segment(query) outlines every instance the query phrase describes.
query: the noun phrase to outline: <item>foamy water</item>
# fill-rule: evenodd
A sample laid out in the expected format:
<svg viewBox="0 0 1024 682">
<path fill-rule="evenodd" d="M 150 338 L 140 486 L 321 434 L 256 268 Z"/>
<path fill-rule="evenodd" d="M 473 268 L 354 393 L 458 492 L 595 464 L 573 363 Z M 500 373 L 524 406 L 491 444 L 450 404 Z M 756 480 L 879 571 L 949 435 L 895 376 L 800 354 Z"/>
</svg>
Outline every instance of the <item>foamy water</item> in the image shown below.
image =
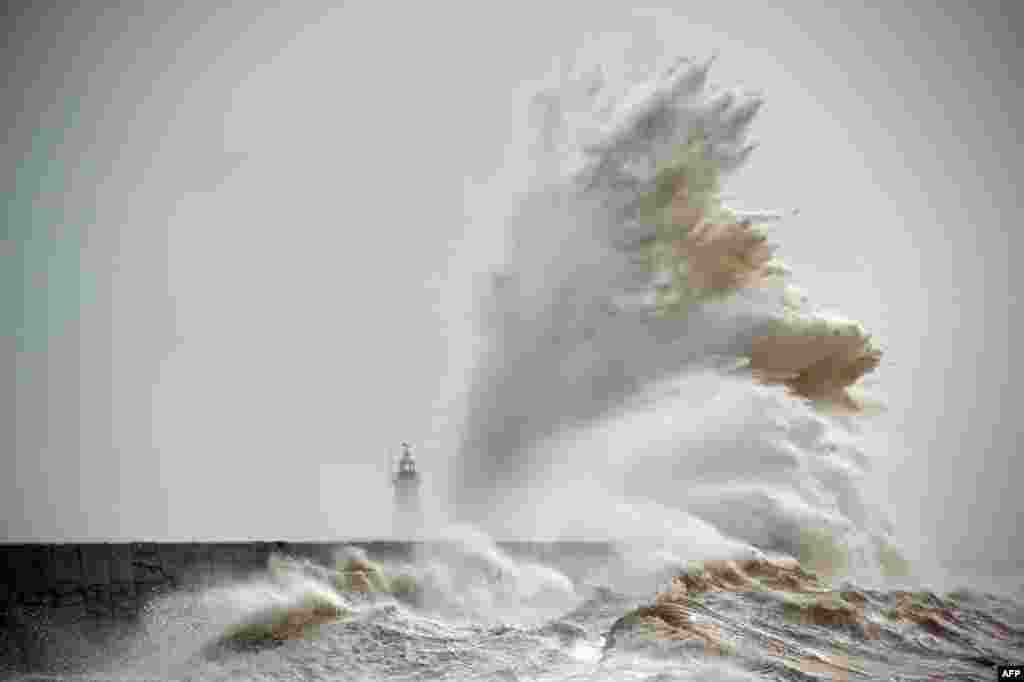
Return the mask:
<svg viewBox="0 0 1024 682">
<path fill-rule="evenodd" d="M 808 679 L 806 675 L 825 670 L 825 679 L 848 679 L 847 674 L 866 679 L 933 679 L 927 675 L 942 674 L 945 679 L 986 679 L 988 666 L 1024 655 L 1024 608 L 1021 603 L 978 592 L 960 592 L 947 636 L 938 637 L 920 628 L 885 617 L 894 597 L 883 592 L 864 592 L 869 620 L 878 624 L 882 637 L 868 641 L 847 628 L 828 628 L 796 622 L 786 614 L 796 599 L 770 590 L 745 593 L 713 592 L 686 605 L 692 621 L 716 634 L 724 644 L 712 650 L 698 642 L 665 640 L 617 631 L 619 619 L 637 605 L 652 603 L 658 577 L 641 547 L 625 548 L 604 558 L 590 557 L 586 574 L 574 581 L 554 567 L 508 555 L 475 528 L 457 527 L 446 531 L 447 543 L 404 562 L 381 564 L 386 572 L 415 574 L 425 597 L 413 605 L 385 595 L 337 591 L 337 566 L 276 556 L 265 571 L 249 579 L 169 594 L 150 603 L 135 629 L 46 663 L 47 675 L 22 675 L 15 679 L 102 680 L 423 680 L 703 680 Z M 240 623 L 252 623 L 276 612 L 298 612 L 312 600 L 342 606 L 345 615 L 310 628 L 297 638 L 241 646 L 223 638 Z M 338 557 L 354 556 L 345 549 Z"/>
<path fill-rule="evenodd" d="M 538 100 L 542 128 L 533 187 L 497 212 L 509 246 L 483 299 L 486 342 L 472 385 L 455 474 L 455 516 L 468 524 L 448 530 L 448 549 L 424 551 L 406 565 L 386 567 L 413 576 L 423 591 L 414 607 L 387 597 L 357 598 L 332 584 L 333 567 L 291 563 L 251 580 L 171 595 L 151 605 L 138 632 L 113 640 L 85 658 L 52 661 L 56 668 L 92 670 L 95 679 L 223 679 L 686 680 L 807 679 L 820 656 L 843 656 L 842 674 L 877 679 L 945 674 L 947 679 L 983 679 L 990 663 L 1024 656 L 1021 603 L 980 593 L 962 596 L 955 636 L 944 640 L 883 617 L 892 597 L 869 592 L 868 608 L 883 635 L 875 641 L 785 619 L 786 604 L 770 596 L 718 594 L 694 609 L 694 617 L 728 635 L 735 651 L 725 657 L 686 645 L 634 642 L 610 647 L 607 635 L 615 621 L 695 560 L 780 554 L 792 556 L 837 583 L 848 581 L 862 589 L 930 585 L 943 581 L 936 566 L 907 564 L 898 537 L 863 483 L 873 457 L 861 440 L 877 401 L 857 391 L 859 379 L 881 361 L 869 333 L 852 320 L 814 306 L 779 260 L 786 247 L 769 243 L 773 214 L 732 212 L 719 196 L 719 183 L 753 151 L 746 133 L 761 103 L 755 95 L 706 88 L 708 64 L 677 60 L 654 69 L 643 82 L 615 81 L 586 69 L 559 82 Z M 594 563 L 575 581 L 551 565 L 509 558 L 490 537 L 585 538 L 619 543 L 618 556 Z M 234 625 L 316 602 L 346 613 L 276 646 L 240 651 L 209 648 Z M 768 637 L 785 653 L 772 658 L 758 648 Z"/>
<path fill-rule="evenodd" d="M 883 576 L 877 555 L 898 544 L 883 513 L 861 487 L 871 459 L 858 434 L 872 425 L 858 412 L 879 401 L 854 395 L 856 378 L 875 367 L 881 354 L 859 323 L 815 306 L 778 259 L 785 250 L 769 241 L 777 214 L 732 211 L 720 196 L 723 181 L 752 151 L 746 132 L 762 102 L 757 95 L 706 87 L 709 64 L 678 59 L 661 66 L 641 82 L 613 82 L 586 68 L 569 74 L 539 98 L 542 141 L 533 189 L 501 221 L 509 246 L 487 303 L 487 345 L 470 389 L 470 409 L 456 473 L 459 514 L 494 532 L 515 536 L 661 539 L 669 556 L 728 556 L 766 549 L 798 556 L 808 543 L 828 542 L 843 559 L 836 572 L 876 582 Z"/>
</svg>

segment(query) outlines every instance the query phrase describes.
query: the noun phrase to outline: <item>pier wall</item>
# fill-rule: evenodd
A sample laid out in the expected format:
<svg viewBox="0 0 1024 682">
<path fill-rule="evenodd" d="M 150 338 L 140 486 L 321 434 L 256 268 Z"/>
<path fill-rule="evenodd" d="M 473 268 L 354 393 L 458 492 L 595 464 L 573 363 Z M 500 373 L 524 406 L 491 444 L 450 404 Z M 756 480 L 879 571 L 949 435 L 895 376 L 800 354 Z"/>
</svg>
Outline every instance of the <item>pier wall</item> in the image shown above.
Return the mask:
<svg viewBox="0 0 1024 682">
<path fill-rule="evenodd" d="M 277 552 L 329 565 L 339 547 L 349 544 L 364 548 L 371 558 L 379 560 L 409 560 L 416 548 L 445 543 L 419 543 L 388 541 L 316 542 L 266 542 L 178 543 L 0 544 L 0 667 L 13 662 L 20 667 L 58 654 L 48 650 L 47 631 L 54 628 L 94 630 L 96 624 L 131 624 L 154 596 L 173 590 L 198 586 L 223 579 L 241 578 L 266 568 L 268 556 Z M 585 566 L 592 566 L 595 558 L 610 555 L 611 547 L 605 543 L 537 542 L 511 542 L 498 544 L 508 555 L 552 565 L 578 580 Z"/>
</svg>

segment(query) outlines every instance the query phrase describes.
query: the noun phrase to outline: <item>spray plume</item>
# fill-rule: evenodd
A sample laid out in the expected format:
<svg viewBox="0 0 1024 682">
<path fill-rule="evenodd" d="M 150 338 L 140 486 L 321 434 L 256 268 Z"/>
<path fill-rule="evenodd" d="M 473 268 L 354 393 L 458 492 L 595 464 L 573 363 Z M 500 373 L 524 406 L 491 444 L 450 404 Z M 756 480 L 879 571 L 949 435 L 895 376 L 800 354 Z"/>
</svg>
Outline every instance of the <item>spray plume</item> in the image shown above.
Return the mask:
<svg viewBox="0 0 1024 682">
<path fill-rule="evenodd" d="M 610 537 L 665 535 L 654 520 L 657 516 L 710 553 L 735 551 L 737 540 L 799 554 L 810 523 L 842 536 L 856 528 L 860 539 L 848 541 L 867 554 L 881 522 L 869 522 L 857 489 L 866 458 L 829 418 L 863 411 L 849 389 L 880 364 L 881 352 L 861 325 L 816 309 L 805 294 L 789 284 L 790 274 L 765 230 L 778 214 L 734 211 L 722 200 L 721 180 L 745 161 L 755 146 L 746 133 L 763 100 L 758 95 L 707 88 L 710 64 L 683 59 L 646 81 L 614 85 L 602 74 L 568 78 L 535 99 L 541 125 L 535 186 L 501 222 L 510 242 L 506 262 L 494 274 L 487 310 L 487 342 L 470 389 L 469 409 L 456 474 L 456 498 L 462 518 L 501 535 L 571 533 L 574 527 L 605 527 Z"/>
</svg>

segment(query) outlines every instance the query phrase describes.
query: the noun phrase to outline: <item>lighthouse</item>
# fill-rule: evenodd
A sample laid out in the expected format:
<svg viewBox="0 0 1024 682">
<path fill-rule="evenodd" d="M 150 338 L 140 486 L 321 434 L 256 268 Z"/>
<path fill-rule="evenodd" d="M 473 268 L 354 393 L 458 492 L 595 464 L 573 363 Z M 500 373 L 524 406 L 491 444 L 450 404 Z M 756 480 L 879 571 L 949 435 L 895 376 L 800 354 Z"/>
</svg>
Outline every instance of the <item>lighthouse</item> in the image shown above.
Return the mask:
<svg viewBox="0 0 1024 682">
<path fill-rule="evenodd" d="M 392 481 L 395 499 L 395 531 L 401 536 L 410 536 L 416 534 L 421 516 L 421 509 L 419 493 L 421 481 L 409 443 L 402 443 L 403 451 L 398 463 L 397 471 L 393 467 Z"/>
</svg>

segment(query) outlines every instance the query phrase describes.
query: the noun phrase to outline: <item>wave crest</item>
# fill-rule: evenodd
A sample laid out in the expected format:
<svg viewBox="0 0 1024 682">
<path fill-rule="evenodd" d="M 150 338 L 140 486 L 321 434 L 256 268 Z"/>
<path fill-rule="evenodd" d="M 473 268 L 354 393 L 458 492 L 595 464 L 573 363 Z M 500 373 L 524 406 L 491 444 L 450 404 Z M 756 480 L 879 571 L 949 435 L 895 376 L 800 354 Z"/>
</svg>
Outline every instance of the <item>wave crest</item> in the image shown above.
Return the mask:
<svg viewBox="0 0 1024 682">
<path fill-rule="evenodd" d="M 807 528 L 826 527 L 850 565 L 878 567 L 870 548 L 886 537 L 887 521 L 865 503 L 860 485 L 867 462 L 843 419 L 876 404 L 850 390 L 882 363 L 882 352 L 861 324 L 816 308 L 808 295 L 793 286 L 766 227 L 780 214 L 732 210 L 722 198 L 721 183 L 756 148 L 747 133 L 763 101 L 758 94 L 707 88 L 710 63 L 679 59 L 646 81 L 616 84 L 601 76 L 570 77 L 535 99 L 541 122 L 537 186 L 501 224 L 510 241 L 505 263 L 495 271 L 486 319 L 487 344 L 473 379 L 457 474 L 456 494 L 461 516 L 499 534 L 599 534 L 602 527 L 611 538 L 667 536 L 711 554 L 712 547 L 727 554 L 736 542 L 797 554 L 808 544 Z"/>
</svg>

